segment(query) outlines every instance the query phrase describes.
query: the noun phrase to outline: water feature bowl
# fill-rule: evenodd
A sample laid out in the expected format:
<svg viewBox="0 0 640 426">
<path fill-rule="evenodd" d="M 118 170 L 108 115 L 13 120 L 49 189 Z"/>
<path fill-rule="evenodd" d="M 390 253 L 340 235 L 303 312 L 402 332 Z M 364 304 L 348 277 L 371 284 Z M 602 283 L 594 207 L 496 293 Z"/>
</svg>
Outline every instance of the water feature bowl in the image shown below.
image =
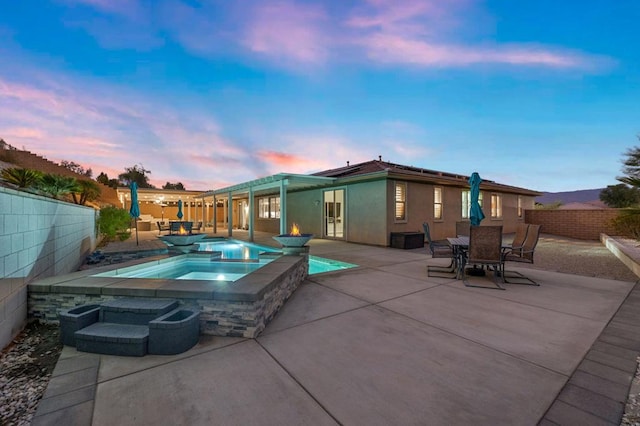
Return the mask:
<svg viewBox="0 0 640 426">
<path fill-rule="evenodd" d="M 313 234 L 289 235 L 291 234 L 283 234 L 276 236 L 271 237 L 284 247 L 303 247 L 313 236 Z"/>
</svg>

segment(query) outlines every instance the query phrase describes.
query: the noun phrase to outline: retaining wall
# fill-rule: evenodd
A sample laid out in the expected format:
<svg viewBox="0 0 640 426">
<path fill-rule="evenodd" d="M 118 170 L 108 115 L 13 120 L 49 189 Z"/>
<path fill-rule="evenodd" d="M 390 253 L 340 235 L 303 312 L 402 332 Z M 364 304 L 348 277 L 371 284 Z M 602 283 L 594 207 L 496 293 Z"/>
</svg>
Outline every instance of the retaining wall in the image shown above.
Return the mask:
<svg viewBox="0 0 640 426">
<path fill-rule="evenodd" d="M 550 234 L 578 239 L 589 240 L 599 240 L 601 233 L 611 235 L 615 235 L 615 231 L 610 223 L 619 213 L 619 209 L 576 210 L 564 210 L 558 209 L 554 210 L 525 210 L 525 222 L 531 224 L 537 224 L 541 225 L 541 233 Z"/>
<path fill-rule="evenodd" d="M 85 256 L 96 247 L 96 213 L 94 209 L 6 188 L 0 186 L 0 348 L 4 348 L 24 327 L 27 317 L 27 284 L 34 280 L 71 272 L 77 270 Z"/>
</svg>

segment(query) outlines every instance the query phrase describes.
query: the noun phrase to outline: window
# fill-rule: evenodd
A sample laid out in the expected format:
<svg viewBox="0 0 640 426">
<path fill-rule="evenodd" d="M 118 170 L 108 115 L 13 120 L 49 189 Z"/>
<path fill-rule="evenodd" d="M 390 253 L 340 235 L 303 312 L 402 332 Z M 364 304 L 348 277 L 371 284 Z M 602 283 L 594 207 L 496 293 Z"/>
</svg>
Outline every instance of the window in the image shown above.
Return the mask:
<svg viewBox="0 0 640 426">
<path fill-rule="evenodd" d="M 264 197 L 258 199 L 258 218 L 280 218 L 280 197 L 274 197 Z"/>
<path fill-rule="evenodd" d="M 517 214 L 518 218 L 522 218 L 523 214 L 522 197 L 523 196 L 518 195 L 517 200 Z"/>
<path fill-rule="evenodd" d="M 491 218 L 501 218 L 502 216 L 502 200 L 501 195 L 497 194 L 492 194 L 491 197 Z"/>
<path fill-rule="evenodd" d="M 395 183 L 395 221 L 407 221 L 406 212 L 406 200 L 407 188 L 406 183 Z"/>
<path fill-rule="evenodd" d="M 461 217 L 464 219 L 468 219 L 470 214 L 471 200 L 470 190 L 465 190 L 467 191 L 462 191 L 462 212 Z M 483 194 L 481 191 L 479 194 L 479 203 L 482 208 L 483 205 Z"/>
<path fill-rule="evenodd" d="M 434 187 L 434 219 L 439 220 L 443 219 L 443 215 L 442 192 L 442 188 L 438 187 Z"/>
</svg>

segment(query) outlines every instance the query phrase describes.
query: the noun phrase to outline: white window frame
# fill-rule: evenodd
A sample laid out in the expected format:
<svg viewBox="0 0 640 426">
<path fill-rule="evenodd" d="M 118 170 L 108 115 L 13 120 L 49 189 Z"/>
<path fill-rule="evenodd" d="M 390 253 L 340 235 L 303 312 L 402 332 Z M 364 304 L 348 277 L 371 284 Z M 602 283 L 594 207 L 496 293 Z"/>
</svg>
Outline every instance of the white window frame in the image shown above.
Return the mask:
<svg viewBox="0 0 640 426">
<path fill-rule="evenodd" d="M 471 199 L 470 190 L 462 190 L 461 201 L 462 206 L 461 219 L 470 219 L 470 213 Z M 479 202 L 481 209 L 483 206 L 483 193 L 481 190 L 479 193 Z"/>
<path fill-rule="evenodd" d="M 258 198 L 258 217 L 261 219 L 280 219 L 280 196 L 269 196 L 267 197 L 262 197 Z"/>
<path fill-rule="evenodd" d="M 517 214 L 518 218 L 522 219 L 523 217 L 523 200 L 521 195 L 518 195 L 517 198 Z"/>
<path fill-rule="evenodd" d="M 407 182 L 395 182 L 394 189 L 394 223 L 405 223 L 408 221 L 407 206 Z M 400 217 L 398 214 L 399 208 L 402 212 L 402 215 Z"/>
<path fill-rule="evenodd" d="M 433 203 L 434 209 L 433 211 L 434 215 L 434 220 L 443 220 L 444 215 L 443 208 L 443 187 L 434 187 L 434 199 Z"/>
<path fill-rule="evenodd" d="M 492 193 L 491 196 L 491 218 L 494 219 L 501 219 L 502 217 L 502 195 L 497 193 Z"/>
</svg>

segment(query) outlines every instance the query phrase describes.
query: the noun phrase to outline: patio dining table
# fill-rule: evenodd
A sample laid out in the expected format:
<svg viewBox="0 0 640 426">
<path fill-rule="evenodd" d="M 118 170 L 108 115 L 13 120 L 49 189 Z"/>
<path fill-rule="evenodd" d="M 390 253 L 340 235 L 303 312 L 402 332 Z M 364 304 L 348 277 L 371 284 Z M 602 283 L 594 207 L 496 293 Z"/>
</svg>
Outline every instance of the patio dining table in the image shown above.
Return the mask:
<svg viewBox="0 0 640 426">
<path fill-rule="evenodd" d="M 463 236 L 462 235 L 455 237 L 450 237 L 446 238 L 447 241 L 452 248 L 454 257 L 454 264 L 457 272 L 455 277 L 459 280 L 462 276 L 462 269 L 466 263 L 465 260 L 469 244 L 469 236 Z M 504 250 L 511 248 L 511 244 L 502 242 L 502 248 L 504 254 Z"/>
</svg>

